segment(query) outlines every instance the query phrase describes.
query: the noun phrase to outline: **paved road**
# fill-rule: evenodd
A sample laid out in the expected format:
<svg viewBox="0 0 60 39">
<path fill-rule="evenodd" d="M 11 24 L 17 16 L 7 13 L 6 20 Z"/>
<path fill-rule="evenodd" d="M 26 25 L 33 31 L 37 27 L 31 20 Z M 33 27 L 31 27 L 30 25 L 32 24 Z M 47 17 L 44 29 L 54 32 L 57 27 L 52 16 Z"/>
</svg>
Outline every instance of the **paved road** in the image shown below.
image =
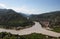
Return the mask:
<svg viewBox="0 0 60 39">
<path fill-rule="evenodd" d="M 32 27 L 21 30 L 16 31 L 18 30 L 13 30 L 1 29 L 0 27 L 0 32 L 9 32 L 13 34 L 24 35 L 30 34 L 33 33 L 39 33 L 50 36 L 56 37 L 60 37 L 60 33 L 55 32 L 47 30 L 41 27 L 42 26 L 38 23 L 40 22 L 35 22 L 35 26 L 34 24 Z"/>
</svg>

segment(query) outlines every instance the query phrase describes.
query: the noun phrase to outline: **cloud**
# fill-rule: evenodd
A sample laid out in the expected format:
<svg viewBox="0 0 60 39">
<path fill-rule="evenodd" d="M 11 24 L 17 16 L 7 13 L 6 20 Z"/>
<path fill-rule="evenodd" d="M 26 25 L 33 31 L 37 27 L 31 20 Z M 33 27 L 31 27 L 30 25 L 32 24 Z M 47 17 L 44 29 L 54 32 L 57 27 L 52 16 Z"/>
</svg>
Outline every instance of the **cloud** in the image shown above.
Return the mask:
<svg viewBox="0 0 60 39">
<path fill-rule="evenodd" d="M 20 7 L 13 7 L 9 8 L 12 9 L 18 12 L 21 12 L 27 14 L 37 14 L 41 12 L 37 9 L 31 8 L 30 8 L 26 6 L 22 6 Z"/>
<path fill-rule="evenodd" d="M 8 7 L 6 4 L 0 3 L 0 8 L 12 9 L 16 11 L 17 12 L 21 12 L 27 14 L 37 14 L 41 12 L 37 9 L 31 8 L 32 7 L 29 8 L 28 6 L 24 5 L 20 7 Z"/>
<path fill-rule="evenodd" d="M 0 8 L 6 8 L 6 5 L 2 3 L 0 3 Z"/>
</svg>

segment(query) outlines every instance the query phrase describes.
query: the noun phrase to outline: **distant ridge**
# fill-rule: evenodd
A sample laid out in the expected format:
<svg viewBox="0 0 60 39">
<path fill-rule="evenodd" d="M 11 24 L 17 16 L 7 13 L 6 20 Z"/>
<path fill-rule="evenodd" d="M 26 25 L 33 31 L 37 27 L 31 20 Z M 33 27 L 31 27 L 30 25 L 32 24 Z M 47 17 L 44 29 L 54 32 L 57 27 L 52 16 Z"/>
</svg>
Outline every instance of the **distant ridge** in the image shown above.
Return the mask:
<svg viewBox="0 0 60 39">
<path fill-rule="evenodd" d="M 36 21 L 40 22 L 40 24 L 42 20 L 44 22 L 45 21 L 49 22 L 49 27 L 54 27 L 55 25 L 60 27 L 59 24 L 60 26 L 60 11 L 54 11 L 50 12 L 41 14 L 35 15 L 34 14 L 30 16 L 30 19 Z M 43 24 L 43 23 L 42 22 L 42 24 Z"/>
</svg>

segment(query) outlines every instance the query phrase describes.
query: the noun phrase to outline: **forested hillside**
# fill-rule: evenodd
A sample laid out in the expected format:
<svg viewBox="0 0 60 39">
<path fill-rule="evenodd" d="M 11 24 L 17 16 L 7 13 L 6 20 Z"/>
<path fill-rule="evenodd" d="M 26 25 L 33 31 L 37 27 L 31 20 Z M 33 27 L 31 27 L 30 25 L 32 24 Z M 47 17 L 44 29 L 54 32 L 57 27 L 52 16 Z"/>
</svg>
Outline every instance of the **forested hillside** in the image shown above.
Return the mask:
<svg viewBox="0 0 60 39">
<path fill-rule="evenodd" d="M 25 15 L 20 13 L 13 11 L 15 10 L 9 9 L 0 9 L 0 27 L 7 28 L 9 28 L 16 27 L 14 28 L 19 27 L 24 27 L 29 26 L 35 24 L 33 22 L 27 19 L 27 17 L 22 16 Z"/>
</svg>

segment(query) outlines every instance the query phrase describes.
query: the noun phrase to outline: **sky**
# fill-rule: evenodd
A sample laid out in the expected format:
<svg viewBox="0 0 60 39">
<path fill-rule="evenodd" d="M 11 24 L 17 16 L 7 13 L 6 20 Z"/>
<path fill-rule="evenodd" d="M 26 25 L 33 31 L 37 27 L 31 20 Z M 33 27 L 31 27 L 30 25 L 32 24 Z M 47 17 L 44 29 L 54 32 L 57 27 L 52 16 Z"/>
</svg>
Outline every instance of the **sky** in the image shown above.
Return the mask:
<svg viewBox="0 0 60 39">
<path fill-rule="evenodd" d="M 3 9 L 12 9 L 16 11 L 17 12 L 21 12 L 27 14 L 39 14 L 48 12 L 55 11 L 60 11 L 60 0 L 0 0 L 0 8 Z"/>
</svg>

